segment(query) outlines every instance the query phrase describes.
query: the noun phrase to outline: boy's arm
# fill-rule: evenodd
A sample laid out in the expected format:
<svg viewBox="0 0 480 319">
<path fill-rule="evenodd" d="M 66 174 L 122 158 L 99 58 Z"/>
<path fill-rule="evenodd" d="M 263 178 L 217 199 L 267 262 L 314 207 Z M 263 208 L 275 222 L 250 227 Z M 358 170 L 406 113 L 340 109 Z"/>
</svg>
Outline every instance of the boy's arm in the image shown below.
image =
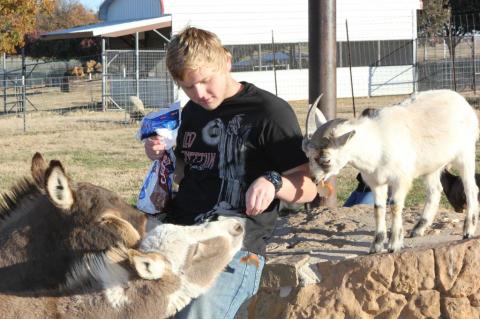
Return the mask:
<svg viewBox="0 0 480 319">
<path fill-rule="evenodd" d="M 316 196 L 317 192 L 317 187 L 310 178 L 309 163 L 304 164 L 294 168 L 281 173 L 282 177 L 282 188 L 277 192 L 275 197 L 283 201 L 290 203 L 307 203 L 313 201 Z"/>
<path fill-rule="evenodd" d="M 279 191 L 275 194 L 275 186 L 268 180 L 262 176 L 256 179 L 249 187 L 246 194 L 246 214 L 252 216 L 262 213 L 270 204 L 275 198 L 291 203 L 304 203 L 313 201 L 317 192 L 316 186 L 310 178 L 308 163 L 306 163 L 281 173 L 282 175 L 282 186 Z"/>
</svg>

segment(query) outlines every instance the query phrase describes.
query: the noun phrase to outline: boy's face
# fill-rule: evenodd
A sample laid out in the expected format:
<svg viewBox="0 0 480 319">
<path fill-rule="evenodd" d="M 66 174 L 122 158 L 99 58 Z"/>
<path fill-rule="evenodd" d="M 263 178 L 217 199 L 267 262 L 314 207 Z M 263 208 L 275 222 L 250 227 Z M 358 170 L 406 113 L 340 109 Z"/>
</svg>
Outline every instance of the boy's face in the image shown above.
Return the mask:
<svg viewBox="0 0 480 319">
<path fill-rule="evenodd" d="M 217 70 L 211 66 L 204 66 L 194 70 L 187 70 L 183 79 L 178 81 L 179 86 L 183 89 L 187 96 L 194 102 L 198 104 L 207 110 L 214 110 L 222 103 L 224 99 L 230 97 L 231 85 L 231 78 L 229 75 L 230 64 L 228 62 L 224 69 Z"/>
</svg>

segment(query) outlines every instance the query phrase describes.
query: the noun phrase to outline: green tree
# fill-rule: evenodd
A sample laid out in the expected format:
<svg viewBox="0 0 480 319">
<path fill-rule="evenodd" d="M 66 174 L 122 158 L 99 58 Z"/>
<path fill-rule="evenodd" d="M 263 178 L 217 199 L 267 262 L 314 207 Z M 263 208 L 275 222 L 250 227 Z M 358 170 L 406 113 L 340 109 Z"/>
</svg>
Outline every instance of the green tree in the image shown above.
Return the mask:
<svg viewBox="0 0 480 319">
<path fill-rule="evenodd" d="M 54 0 L 0 0 L 0 52 L 15 53 L 17 47 L 23 47 L 25 35 L 34 31 L 36 27 L 38 15 L 43 12 L 48 12 L 52 10 Z"/>
</svg>

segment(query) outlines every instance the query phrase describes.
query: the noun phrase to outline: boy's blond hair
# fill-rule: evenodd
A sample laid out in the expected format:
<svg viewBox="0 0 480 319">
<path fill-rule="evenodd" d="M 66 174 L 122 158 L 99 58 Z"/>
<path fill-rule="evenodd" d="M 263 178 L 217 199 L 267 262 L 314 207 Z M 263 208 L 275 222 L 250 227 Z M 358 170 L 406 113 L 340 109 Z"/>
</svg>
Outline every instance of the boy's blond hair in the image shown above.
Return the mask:
<svg viewBox="0 0 480 319">
<path fill-rule="evenodd" d="M 192 27 L 188 27 L 173 37 L 167 48 L 166 64 L 169 71 L 173 78 L 177 82 L 183 79 L 187 70 L 196 70 L 200 67 L 205 66 L 213 67 L 217 70 L 224 68 L 231 55 L 222 45 L 220 40 L 216 34 L 208 31 Z"/>
</svg>

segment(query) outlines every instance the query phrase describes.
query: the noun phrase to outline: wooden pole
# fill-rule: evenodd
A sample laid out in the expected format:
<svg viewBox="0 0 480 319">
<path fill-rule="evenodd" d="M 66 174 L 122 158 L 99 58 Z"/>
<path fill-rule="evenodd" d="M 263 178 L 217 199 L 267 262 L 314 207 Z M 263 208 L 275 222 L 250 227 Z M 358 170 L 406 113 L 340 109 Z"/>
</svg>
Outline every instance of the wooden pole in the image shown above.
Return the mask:
<svg viewBox="0 0 480 319">
<path fill-rule="evenodd" d="M 309 13 L 308 18 L 309 34 L 309 103 L 313 103 L 316 98 L 323 92 L 324 95 L 320 102 L 319 108 L 324 114 L 327 120 L 335 119 L 336 115 L 336 0 L 309 0 Z M 327 180 L 333 187 L 332 195 L 321 200 L 319 204 L 331 207 L 336 207 L 337 203 L 336 192 L 336 178 L 334 177 Z"/>
</svg>

